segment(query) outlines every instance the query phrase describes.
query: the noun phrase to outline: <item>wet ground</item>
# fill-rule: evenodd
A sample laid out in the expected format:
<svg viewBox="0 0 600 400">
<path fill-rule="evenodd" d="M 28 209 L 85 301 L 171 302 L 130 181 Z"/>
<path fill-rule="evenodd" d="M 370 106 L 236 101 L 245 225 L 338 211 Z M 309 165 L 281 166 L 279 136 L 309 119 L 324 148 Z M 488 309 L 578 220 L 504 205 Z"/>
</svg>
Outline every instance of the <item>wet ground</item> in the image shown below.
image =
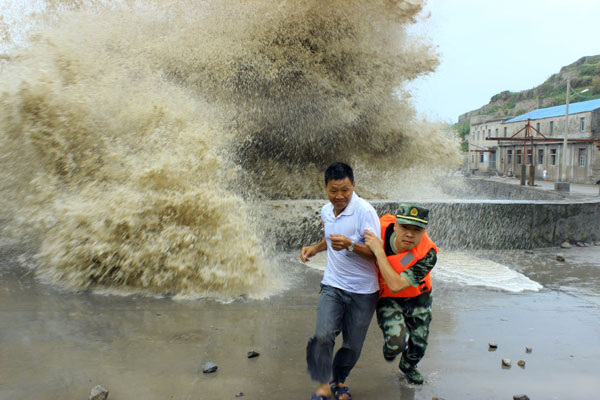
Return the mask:
<svg viewBox="0 0 600 400">
<path fill-rule="evenodd" d="M 5 247 L 0 250 L 0 398 L 4 400 L 23 399 L 87 399 L 92 387 L 99 384 L 110 390 L 109 399 L 308 399 L 314 386 L 306 374 L 305 345 L 314 327 L 315 309 L 321 272 L 298 263 L 296 254 L 280 255 L 277 262 L 289 272 L 291 290 L 262 301 L 238 301 L 228 304 L 211 301 L 192 301 L 66 292 L 36 281 L 28 270 L 18 265 L 15 251 Z M 511 399 L 514 394 L 526 394 L 532 399 L 595 399 L 600 391 L 598 364 L 600 357 L 600 247 L 477 253 L 518 270 L 545 286 L 541 291 L 517 293 L 435 280 L 435 304 L 429 350 L 419 367 L 426 377 L 425 386 L 410 386 L 400 375 L 394 363 L 386 363 L 380 354 L 381 336 L 375 322 L 371 326 L 360 361 L 348 380 L 355 399 L 431 399 L 434 395 L 447 399 Z M 219 365 L 217 372 L 203 375 L 202 366 L 207 360 Z M 501 367 L 501 358 L 510 358 L 514 364 L 509 370 Z M 249 350 L 259 351 L 260 357 L 247 359 Z M 489 341 L 498 343 L 497 351 L 488 351 Z M 567 261 L 561 263 L 555 259 L 561 253 Z M 516 365 L 518 359 L 526 362 L 524 369 Z"/>
</svg>

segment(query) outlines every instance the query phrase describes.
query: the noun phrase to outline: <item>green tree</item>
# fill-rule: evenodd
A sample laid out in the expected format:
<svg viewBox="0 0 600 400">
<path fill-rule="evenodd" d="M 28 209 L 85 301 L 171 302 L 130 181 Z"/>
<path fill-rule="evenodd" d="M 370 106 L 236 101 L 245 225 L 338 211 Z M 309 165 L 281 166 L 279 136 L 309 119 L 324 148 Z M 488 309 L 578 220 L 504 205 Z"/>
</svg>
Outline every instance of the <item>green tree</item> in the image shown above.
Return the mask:
<svg viewBox="0 0 600 400">
<path fill-rule="evenodd" d="M 470 132 L 470 119 L 467 119 L 463 121 L 460 121 L 452 125 L 452 127 L 458 134 L 461 139 L 461 150 L 465 150 L 464 151 L 468 150 L 468 143 L 466 139 Z"/>
</svg>

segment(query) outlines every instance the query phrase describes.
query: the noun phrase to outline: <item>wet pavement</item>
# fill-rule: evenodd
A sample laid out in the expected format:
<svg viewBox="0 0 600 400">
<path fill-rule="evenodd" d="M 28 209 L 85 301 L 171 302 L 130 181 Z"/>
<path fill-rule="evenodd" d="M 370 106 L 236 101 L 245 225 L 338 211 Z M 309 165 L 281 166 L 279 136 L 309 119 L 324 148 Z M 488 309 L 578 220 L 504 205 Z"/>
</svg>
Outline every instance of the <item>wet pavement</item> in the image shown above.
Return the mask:
<svg viewBox="0 0 600 400">
<path fill-rule="evenodd" d="M 580 184 L 570 183 L 570 190 L 568 193 L 562 192 L 558 192 L 566 195 L 566 197 L 577 198 L 596 198 L 600 200 L 600 185 L 592 184 Z M 555 192 L 555 182 L 548 180 L 536 180 L 533 187 L 528 185 L 527 182 L 524 186 L 535 189 L 545 191 Z M 519 178 L 511 177 L 490 177 L 482 179 L 488 179 L 492 181 L 502 182 L 508 184 L 517 185 L 521 185 Z"/>
<path fill-rule="evenodd" d="M 100 295 L 88 292 L 72 293 L 38 282 L 27 269 L 18 265 L 16 251 L 5 247 L 0 252 L 0 396 L 3 400 L 24 399 L 87 399 L 92 387 L 99 384 L 110 390 L 110 400 L 137 399 L 308 399 L 314 386 L 306 374 L 305 344 L 313 329 L 321 272 L 298 263 L 296 254 L 281 254 L 274 260 L 287 275 L 290 289 L 263 301 L 239 300 L 229 304 L 206 300 L 176 301 L 170 298 Z M 597 378 L 597 361 L 600 357 L 600 297 L 598 279 L 600 268 L 600 247 L 567 249 L 537 249 L 533 251 L 480 252 L 478 256 L 493 259 L 521 272 L 545 285 L 540 292 L 511 293 L 484 287 L 452 284 L 434 279 L 434 317 L 428 352 L 419 367 L 427 378 L 424 386 L 409 385 L 393 363 L 386 363 L 381 356 L 381 334 L 373 320 L 360 361 L 347 382 L 352 389 L 354 399 L 430 399 L 434 396 L 450 399 L 511 399 L 513 395 L 524 393 L 533 399 L 596 399 L 600 388 Z M 209 360 L 219 365 L 214 374 L 202 374 L 202 365 Z M 513 364 L 509 370 L 501 368 L 501 358 L 512 358 Z M 259 351 L 260 357 L 247 359 L 247 351 Z M 558 253 L 565 255 L 565 263 L 552 261 Z M 497 342 L 498 350 L 488 351 L 488 342 Z M 519 359 L 526 361 L 525 369 L 515 365 Z M 525 353 L 525 347 L 532 347 L 532 353 Z"/>
</svg>

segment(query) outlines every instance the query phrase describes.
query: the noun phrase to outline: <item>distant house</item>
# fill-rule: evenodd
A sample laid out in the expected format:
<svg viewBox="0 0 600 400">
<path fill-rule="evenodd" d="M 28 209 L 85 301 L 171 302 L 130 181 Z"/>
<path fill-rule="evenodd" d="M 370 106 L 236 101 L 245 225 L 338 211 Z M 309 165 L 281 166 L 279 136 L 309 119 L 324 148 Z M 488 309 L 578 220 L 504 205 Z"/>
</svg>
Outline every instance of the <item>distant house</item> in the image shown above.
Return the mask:
<svg viewBox="0 0 600 400">
<path fill-rule="evenodd" d="M 471 118 L 471 128 L 469 139 L 468 168 L 472 171 L 520 176 L 523 164 L 528 166 L 533 164 L 537 180 L 542 177 L 542 171 L 547 170 L 547 179 L 558 182 L 563 154 L 563 142 L 565 135 L 565 105 L 538 109 L 510 119 L 503 119 L 486 116 L 475 116 Z M 573 183 L 595 183 L 600 175 L 600 99 L 571 103 L 569 107 L 566 173 L 567 181 Z"/>
</svg>

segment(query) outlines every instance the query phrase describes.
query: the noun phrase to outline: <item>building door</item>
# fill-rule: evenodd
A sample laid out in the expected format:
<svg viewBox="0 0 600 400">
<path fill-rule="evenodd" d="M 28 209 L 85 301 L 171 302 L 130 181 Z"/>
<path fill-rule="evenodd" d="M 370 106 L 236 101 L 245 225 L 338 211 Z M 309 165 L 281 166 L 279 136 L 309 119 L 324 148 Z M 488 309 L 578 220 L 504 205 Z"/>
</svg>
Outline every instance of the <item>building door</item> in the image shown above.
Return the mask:
<svg viewBox="0 0 600 400">
<path fill-rule="evenodd" d="M 496 170 L 496 152 L 494 151 L 490 151 L 489 168 L 491 170 Z"/>
</svg>

